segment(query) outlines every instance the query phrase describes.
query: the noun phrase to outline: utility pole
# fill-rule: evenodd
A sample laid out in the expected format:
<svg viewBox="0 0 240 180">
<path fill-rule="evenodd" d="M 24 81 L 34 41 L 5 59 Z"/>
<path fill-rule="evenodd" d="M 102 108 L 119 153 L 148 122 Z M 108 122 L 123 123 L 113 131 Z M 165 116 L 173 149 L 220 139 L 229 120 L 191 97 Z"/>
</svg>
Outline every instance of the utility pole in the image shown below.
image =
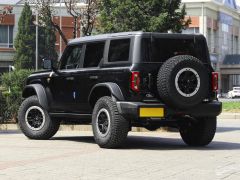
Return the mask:
<svg viewBox="0 0 240 180">
<path fill-rule="evenodd" d="M 36 53 L 35 68 L 37 72 L 38 69 L 38 10 L 36 10 Z"/>
<path fill-rule="evenodd" d="M 59 57 L 61 57 L 62 53 L 62 39 L 60 33 L 59 35 Z M 62 8 L 61 4 L 62 4 L 61 0 L 60 1 L 60 28 L 62 31 Z"/>
</svg>

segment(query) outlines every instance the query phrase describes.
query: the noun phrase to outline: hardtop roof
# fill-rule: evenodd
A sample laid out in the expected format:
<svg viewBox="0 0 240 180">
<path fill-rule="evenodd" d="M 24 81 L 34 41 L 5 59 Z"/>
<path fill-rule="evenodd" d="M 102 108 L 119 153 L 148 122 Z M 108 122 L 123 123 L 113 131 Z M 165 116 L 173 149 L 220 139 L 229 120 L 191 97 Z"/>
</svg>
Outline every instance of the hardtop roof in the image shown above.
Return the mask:
<svg viewBox="0 0 240 180">
<path fill-rule="evenodd" d="M 166 33 L 148 32 L 136 31 L 134 32 L 126 32 L 114 33 L 104 34 L 89 36 L 82 37 L 70 40 L 68 44 L 71 45 L 71 44 L 75 44 L 83 42 L 97 41 L 104 40 L 111 38 L 124 37 L 130 37 L 139 35 L 140 36 L 159 36 L 169 38 L 167 37 L 178 38 L 190 38 L 203 36 L 202 37 L 204 36 L 200 34 L 189 34 L 171 33 Z"/>
</svg>

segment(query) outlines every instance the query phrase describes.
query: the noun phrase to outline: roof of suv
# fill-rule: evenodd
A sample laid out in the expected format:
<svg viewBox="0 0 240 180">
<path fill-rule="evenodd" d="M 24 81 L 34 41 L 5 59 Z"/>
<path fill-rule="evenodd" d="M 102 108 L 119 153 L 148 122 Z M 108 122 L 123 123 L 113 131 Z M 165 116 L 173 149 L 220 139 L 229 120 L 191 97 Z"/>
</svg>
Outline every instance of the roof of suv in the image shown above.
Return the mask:
<svg viewBox="0 0 240 180">
<path fill-rule="evenodd" d="M 82 37 L 71 40 L 70 40 L 68 44 L 74 44 L 82 42 L 91 41 L 95 41 L 102 40 L 115 37 L 127 37 L 139 35 L 149 35 L 147 36 L 153 35 L 167 37 L 171 37 L 175 38 L 180 37 L 187 38 L 191 37 L 202 36 L 203 38 L 203 35 L 199 34 L 188 34 L 170 33 L 166 33 L 148 32 L 137 31 L 133 32 L 127 32 L 113 33 L 105 34 L 90 36 Z"/>
</svg>

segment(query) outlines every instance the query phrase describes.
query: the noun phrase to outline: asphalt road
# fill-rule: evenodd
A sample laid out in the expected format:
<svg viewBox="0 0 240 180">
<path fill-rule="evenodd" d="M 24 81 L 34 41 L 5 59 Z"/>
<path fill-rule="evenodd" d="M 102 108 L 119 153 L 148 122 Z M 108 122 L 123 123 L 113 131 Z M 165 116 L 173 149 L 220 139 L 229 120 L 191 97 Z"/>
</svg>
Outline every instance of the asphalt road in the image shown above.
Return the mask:
<svg viewBox="0 0 240 180">
<path fill-rule="evenodd" d="M 218 123 L 218 131 L 213 141 L 209 146 L 201 148 L 191 148 L 186 146 L 182 141 L 178 133 L 161 132 L 131 133 L 129 135 L 125 148 L 114 150 L 100 149 L 95 143 L 91 132 L 73 132 L 63 131 L 58 133 L 52 140 L 42 141 L 29 140 L 24 136 L 16 131 L 0 132 L 0 180 L 13 179 L 29 180 L 40 179 L 48 180 L 55 179 L 57 180 L 62 179 L 66 180 L 77 179 L 81 180 L 86 179 L 139 179 L 199 179 L 208 180 L 219 179 L 240 179 L 240 120 L 220 120 Z"/>
</svg>

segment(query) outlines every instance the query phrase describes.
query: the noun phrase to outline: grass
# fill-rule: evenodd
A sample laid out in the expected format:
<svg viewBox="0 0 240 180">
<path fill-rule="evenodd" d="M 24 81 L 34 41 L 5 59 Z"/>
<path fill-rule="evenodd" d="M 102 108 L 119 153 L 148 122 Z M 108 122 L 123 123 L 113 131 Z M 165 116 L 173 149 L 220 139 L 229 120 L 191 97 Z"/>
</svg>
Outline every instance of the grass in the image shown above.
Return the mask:
<svg viewBox="0 0 240 180">
<path fill-rule="evenodd" d="M 223 112 L 227 112 L 240 113 L 240 102 L 223 102 Z"/>
</svg>

